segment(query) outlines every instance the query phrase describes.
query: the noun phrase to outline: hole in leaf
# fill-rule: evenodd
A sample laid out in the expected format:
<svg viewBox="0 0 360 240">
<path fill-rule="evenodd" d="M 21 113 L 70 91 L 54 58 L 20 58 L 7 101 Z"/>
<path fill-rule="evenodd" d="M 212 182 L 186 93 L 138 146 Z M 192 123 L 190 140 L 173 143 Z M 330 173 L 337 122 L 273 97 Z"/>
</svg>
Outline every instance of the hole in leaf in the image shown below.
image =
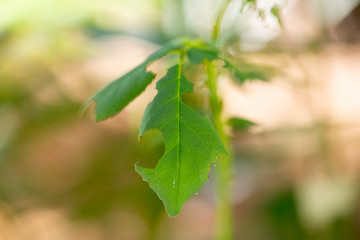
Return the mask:
<svg viewBox="0 0 360 240">
<path fill-rule="evenodd" d="M 156 167 L 158 162 L 164 154 L 165 152 L 165 146 L 161 131 L 156 129 L 157 130 L 152 130 L 148 131 L 142 136 L 140 145 L 140 152 L 139 161 L 141 162 L 140 165 L 146 168 L 154 168 Z"/>
</svg>

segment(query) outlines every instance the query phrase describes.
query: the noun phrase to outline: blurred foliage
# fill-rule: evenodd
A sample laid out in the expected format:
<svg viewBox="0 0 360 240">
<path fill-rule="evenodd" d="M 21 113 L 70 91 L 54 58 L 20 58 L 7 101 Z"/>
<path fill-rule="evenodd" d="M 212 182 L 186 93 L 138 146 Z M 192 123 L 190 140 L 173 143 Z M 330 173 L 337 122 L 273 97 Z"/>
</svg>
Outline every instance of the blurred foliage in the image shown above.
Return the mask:
<svg viewBox="0 0 360 240">
<path fill-rule="evenodd" d="M 283 27 L 283 25 L 281 15 L 281 11 L 278 5 L 274 5 L 271 9 L 271 14 L 277 19 L 279 26 Z"/>
<path fill-rule="evenodd" d="M 249 131 L 252 127 L 257 125 L 257 124 L 248 120 L 241 118 L 233 117 L 229 119 L 228 119 L 227 123 L 231 126 L 234 132 L 245 132 Z"/>
<path fill-rule="evenodd" d="M 229 69 L 233 76 L 234 81 L 241 86 L 242 85 L 246 82 L 248 81 L 255 80 L 260 80 L 266 82 L 270 80 L 275 74 L 279 72 L 276 68 L 268 66 L 264 66 L 256 64 L 250 63 L 241 59 L 237 59 L 235 64 L 231 62 L 226 60 L 225 63 L 225 68 Z"/>
</svg>

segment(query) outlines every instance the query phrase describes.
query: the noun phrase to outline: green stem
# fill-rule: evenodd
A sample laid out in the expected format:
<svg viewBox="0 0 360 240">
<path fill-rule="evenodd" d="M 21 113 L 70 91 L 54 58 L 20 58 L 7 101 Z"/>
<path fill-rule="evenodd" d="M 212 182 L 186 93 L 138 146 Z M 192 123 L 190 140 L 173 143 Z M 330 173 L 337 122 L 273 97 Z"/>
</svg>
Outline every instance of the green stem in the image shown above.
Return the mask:
<svg viewBox="0 0 360 240">
<path fill-rule="evenodd" d="M 226 0 L 223 4 L 223 5 L 220 9 L 216 18 L 212 33 L 211 40 L 212 43 L 216 45 L 219 39 L 221 31 L 221 26 L 222 20 L 227 8 L 231 1 L 232 0 Z"/>
<path fill-rule="evenodd" d="M 217 163 L 216 172 L 216 215 L 217 213 L 216 222 L 215 240 L 229 240 L 233 239 L 233 220 L 231 198 L 231 192 L 232 188 L 231 181 L 232 152 L 227 134 L 225 132 L 225 125 L 222 119 L 222 102 L 218 95 L 218 80 L 215 65 L 212 61 L 206 61 L 208 79 L 207 84 L 210 91 L 210 106 L 212 114 L 212 119 L 215 128 L 223 142 L 224 145 L 229 155 Z M 221 29 L 221 23 L 226 10 L 231 0 L 226 0 L 219 12 L 214 25 L 211 41 L 213 45 L 217 45 L 220 37 Z"/>
<path fill-rule="evenodd" d="M 208 86 L 210 93 L 210 105 L 212 113 L 212 119 L 214 126 L 227 150 L 228 154 L 225 158 L 217 162 L 216 171 L 216 216 L 216 240 L 229 240 L 233 239 L 233 219 L 231 201 L 231 181 L 232 151 L 230 146 L 228 137 L 224 129 L 225 125 L 221 118 L 222 112 L 222 103 L 217 93 L 217 79 L 214 62 L 209 61 L 207 62 Z"/>
</svg>

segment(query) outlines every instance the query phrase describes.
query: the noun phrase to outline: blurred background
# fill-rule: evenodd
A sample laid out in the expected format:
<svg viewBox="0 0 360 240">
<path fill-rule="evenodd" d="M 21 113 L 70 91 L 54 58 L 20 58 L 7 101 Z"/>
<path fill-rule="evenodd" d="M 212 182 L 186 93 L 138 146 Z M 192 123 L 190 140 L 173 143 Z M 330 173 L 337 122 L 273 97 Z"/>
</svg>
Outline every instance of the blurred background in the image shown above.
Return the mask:
<svg viewBox="0 0 360 240">
<path fill-rule="evenodd" d="M 134 162 L 140 162 L 145 166 L 154 166 L 165 150 L 159 131 L 145 134 L 141 144 L 136 141 L 143 111 L 156 93 L 153 84 L 138 98 L 115 117 L 100 123 L 95 123 L 92 106 L 84 114 L 78 114 L 82 103 L 96 91 L 140 63 L 162 44 L 177 37 L 188 36 L 208 40 L 215 16 L 222 0 L 105 0 L 99 1 L 71 0 L 0 0 L 0 240 L 7 240 L 169 240 L 211 240 L 214 233 L 214 199 L 213 174 L 200 192 L 189 200 L 178 217 L 170 219 L 156 195 L 134 170 Z M 257 124 L 249 129 L 228 125 L 234 150 L 233 193 L 236 239 L 257 240 L 353 240 L 360 239 L 360 201 L 359 197 L 360 149 L 360 2 L 355 0 L 259 0 L 243 6 L 241 0 L 234 0 L 226 11 L 222 27 L 223 50 L 233 57 L 245 79 L 252 79 L 244 82 L 233 81 L 225 70 L 220 74 L 220 90 L 224 99 L 224 118 L 239 117 L 253 121 Z M 196 84 L 196 95 L 187 101 L 200 111 L 206 112 L 203 66 L 187 67 L 186 77 Z M 160 77 L 164 75 L 168 63 L 163 60 L 150 66 Z"/>
</svg>

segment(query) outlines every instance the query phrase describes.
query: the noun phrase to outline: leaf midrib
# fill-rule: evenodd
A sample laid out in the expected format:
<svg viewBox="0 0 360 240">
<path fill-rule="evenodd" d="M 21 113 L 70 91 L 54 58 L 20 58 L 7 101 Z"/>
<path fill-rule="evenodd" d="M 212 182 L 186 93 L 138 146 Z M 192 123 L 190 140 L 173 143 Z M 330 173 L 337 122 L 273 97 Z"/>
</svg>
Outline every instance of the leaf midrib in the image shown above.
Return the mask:
<svg viewBox="0 0 360 240">
<path fill-rule="evenodd" d="M 179 184 L 180 180 L 180 173 L 181 167 L 180 160 L 180 107 L 181 97 L 180 93 L 181 81 L 182 60 L 182 56 L 180 56 L 177 79 L 178 79 L 177 90 L 178 106 L 178 110 L 177 114 L 178 118 L 178 125 L 177 123 L 178 129 L 178 165 L 177 178 L 177 182 L 175 183 L 175 187 L 177 187 L 176 196 L 176 206 L 178 205 L 179 201 L 179 194 L 180 188 Z"/>
</svg>

